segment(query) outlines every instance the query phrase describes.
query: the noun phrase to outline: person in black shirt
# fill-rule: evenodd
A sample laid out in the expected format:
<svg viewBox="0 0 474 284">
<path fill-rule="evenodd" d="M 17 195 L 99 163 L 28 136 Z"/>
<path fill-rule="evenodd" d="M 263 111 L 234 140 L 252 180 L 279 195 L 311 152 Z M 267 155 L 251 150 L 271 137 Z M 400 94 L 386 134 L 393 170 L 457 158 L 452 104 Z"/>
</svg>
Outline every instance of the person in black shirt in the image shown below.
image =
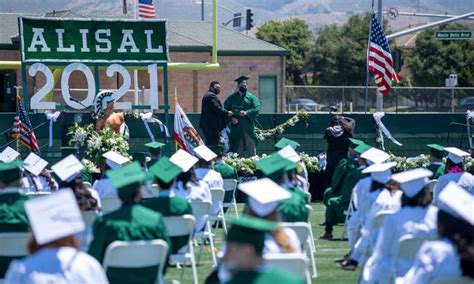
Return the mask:
<svg viewBox="0 0 474 284">
<path fill-rule="evenodd" d="M 199 127 L 203 130 L 203 132 L 205 139 L 205 144 L 208 146 L 212 146 L 220 144 L 221 131 L 225 128 L 226 122 L 226 116 L 232 116 L 232 112 L 224 109 L 222 104 L 217 96 L 220 92 L 221 88 L 220 83 L 216 81 L 212 81 L 210 84 L 209 89 L 206 93 L 202 99 L 201 110 L 201 115 L 199 123 Z"/>
</svg>

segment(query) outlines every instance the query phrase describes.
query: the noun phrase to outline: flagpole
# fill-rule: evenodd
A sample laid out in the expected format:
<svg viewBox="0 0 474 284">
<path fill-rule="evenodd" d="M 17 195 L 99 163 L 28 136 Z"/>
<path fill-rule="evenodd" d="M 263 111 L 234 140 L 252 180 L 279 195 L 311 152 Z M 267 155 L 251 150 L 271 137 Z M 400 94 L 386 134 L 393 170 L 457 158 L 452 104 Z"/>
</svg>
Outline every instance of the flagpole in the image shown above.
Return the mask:
<svg viewBox="0 0 474 284">
<path fill-rule="evenodd" d="M 139 86 L 138 85 L 138 70 L 135 68 L 133 73 L 134 77 L 134 104 L 137 105 L 138 105 L 138 95 L 139 97 L 138 90 Z M 137 20 L 138 13 L 137 12 L 137 1 L 139 0 L 133 0 L 134 6 L 134 19 Z"/>
<path fill-rule="evenodd" d="M 175 86 L 174 90 L 174 94 L 175 106 L 175 111 L 174 115 L 176 116 L 176 106 L 178 103 L 177 93 L 177 89 Z M 178 150 L 178 145 L 175 140 L 175 152 L 179 151 Z M 175 128 L 176 130 L 176 125 Z"/>
<path fill-rule="evenodd" d="M 377 88 L 376 101 L 376 111 L 378 112 L 382 112 L 383 110 L 383 96 L 379 90 L 379 88 Z M 379 23 L 383 30 L 382 6 L 382 0 L 378 0 L 378 12 L 377 16 Z"/>
<path fill-rule="evenodd" d="M 19 113 L 18 109 L 20 97 L 19 96 L 19 88 L 17 88 L 16 91 L 16 105 L 17 115 L 19 115 Z M 19 152 L 19 141 L 17 137 L 16 142 L 16 151 Z"/>
<path fill-rule="evenodd" d="M 367 108 L 368 100 L 368 89 L 370 77 L 369 68 L 369 63 L 370 43 L 370 37 L 372 29 L 371 30 L 372 24 L 372 15 L 374 12 L 374 0 L 372 0 L 372 14 L 370 15 L 369 30 L 369 34 L 367 44 L 367 48 L 366 67 L 366 83 L 365 96 L 364 113 L 366 114 L 368 110 Z"/>
</svg>

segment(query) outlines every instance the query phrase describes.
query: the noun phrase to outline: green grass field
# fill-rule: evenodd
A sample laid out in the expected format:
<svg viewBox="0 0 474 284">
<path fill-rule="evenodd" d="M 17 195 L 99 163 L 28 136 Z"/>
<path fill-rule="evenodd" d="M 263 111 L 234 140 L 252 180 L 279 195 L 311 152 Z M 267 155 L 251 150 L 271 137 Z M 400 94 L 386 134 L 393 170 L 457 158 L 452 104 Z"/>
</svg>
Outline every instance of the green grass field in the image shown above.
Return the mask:
<svg viewBox="0 0 474 284">
<path fill-rule="evenodd" d="M 312 226 L 315 238 L 316 246 L 316 262 L 318 274 L 318 278 L 313 278 L 313 283 L 356 283 L 359 274 L 359 270 L 352 272 L 344 271 L 338 268 L 333 261 L 340 258 L 348 252 L 348 245 L 347 240 L 342 241 L 338 239 L 333 241 L 321 240 L 318 237 L 324 232 L 324 227 L 319 224 L 324 222 L 324 212 L 325 208 L 323 204 L 319 203 L 312 204 L 313 209 Z M 199 283 L 203 283 L 212 270 L 212 261 L 208 245 L 203 250 L 203 255 L 200 264 L 197 268 L 198 272 Z M 169 267 L 165 277 L 166 280 L 179 280 L 181 271 L 173 267 Z M 222 245 L 225 239 L 223 229 L 219 229 L 215 240 L 217 249 Z M 184 278 L 183 283 L 192 283 L 192 272 L 190 267 L 185 267 Z M 335 227 L 334 236 L 339 237 L 344 226 L 340 225 Z M 233 215 L 233 210 L 230 214 Z"/>
</svg>

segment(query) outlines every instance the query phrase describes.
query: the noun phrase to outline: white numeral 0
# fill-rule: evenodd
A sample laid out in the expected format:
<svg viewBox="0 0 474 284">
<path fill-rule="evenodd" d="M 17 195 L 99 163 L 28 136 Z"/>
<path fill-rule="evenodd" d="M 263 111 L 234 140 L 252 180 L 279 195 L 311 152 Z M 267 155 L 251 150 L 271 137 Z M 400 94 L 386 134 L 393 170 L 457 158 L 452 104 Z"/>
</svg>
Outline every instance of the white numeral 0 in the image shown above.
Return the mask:
<svg viewBox="0 0 474 284">
<path fill-rule="evenodd" d="M 122 77 L 123 79 L 123 83 L 117 91 L 113 93 L 114 103 L 114 108 L 117 109 L 132 109 L 132 103 L 130 102 L 118 102 L 119 98 L 120 99 L 128 92 L 131 85 L 131 79 L 130 75 L 125 67 L 121 65 L 117 64 L 112 64 L 107 68 L 106 73 L 108 77 L 112 77 L 115 73 L 119 73 Z"/>
<path fill-rule="evenodd" d="M 95 96 L 95 82 L 93 74 L 89 67 L 82 63 L 73 63 L 66 66 L 61 77 L 61 88 L 63 97 L 66 103 L 71 107 L 75 109 L 83 109 L 89 106 L 93 103 Z M 87 96 L 84 100 L 79 103 L 71 100 L 69 89 L 69 77 L 73 71 L 81 71 L 85 75 L 88 87 L 87 88 Z"/>
<path fill-rule="evenodd" d="M 44 73 L 46 81 L 44 86 L 38 90 L 38 92 L 31 97 L 30 103 L 31 109 L 56 109 L 56 103 L 51 101 L 52 102 L 46 102 L 42 101 L 48 93 L 52 91 L 54 87 L 54 79 L 52 71 L 44 64 L 40 63 L 35 63 L 28 69 L 28 74 L 32 77 L 36 75 L 38 71 L 39 72 Z"/>
</svg>

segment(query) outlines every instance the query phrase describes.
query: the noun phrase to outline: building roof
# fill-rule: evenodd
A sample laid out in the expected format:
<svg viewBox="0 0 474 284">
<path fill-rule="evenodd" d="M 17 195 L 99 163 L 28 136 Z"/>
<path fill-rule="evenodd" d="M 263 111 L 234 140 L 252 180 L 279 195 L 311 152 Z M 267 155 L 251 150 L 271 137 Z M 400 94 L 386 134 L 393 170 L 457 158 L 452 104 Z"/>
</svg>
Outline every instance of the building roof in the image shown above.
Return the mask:
<svg viewBox="0 0 474 284">
<path fill-rule="evenodd" d="M 187 51 L 191 52 L 211 52 L 212 48 L 212 22 L 180 21 L 168 21 L 168 45 L 171 52 Z M 218 26 L 218 55 L 287 55 L 290 53 L 285 49 L 264 41 L 249 37 L 241 33 L 222 26 Z M 21 15 L 26 16 L 49 17 L 63 17 L 72 18 L 85 17 L 97 19 L 100 18 L 123 18 L 118 15 L 92 15 L 82 16 L 70 11 L 58 11 L 53 13 L 42 14 L 8 13 L 0 13 L 0 48 L 9 49 L 18 49 L 18 44 L 17 40 L 18 34 L 18 22 L 17 18 Z"/>
</svg>

